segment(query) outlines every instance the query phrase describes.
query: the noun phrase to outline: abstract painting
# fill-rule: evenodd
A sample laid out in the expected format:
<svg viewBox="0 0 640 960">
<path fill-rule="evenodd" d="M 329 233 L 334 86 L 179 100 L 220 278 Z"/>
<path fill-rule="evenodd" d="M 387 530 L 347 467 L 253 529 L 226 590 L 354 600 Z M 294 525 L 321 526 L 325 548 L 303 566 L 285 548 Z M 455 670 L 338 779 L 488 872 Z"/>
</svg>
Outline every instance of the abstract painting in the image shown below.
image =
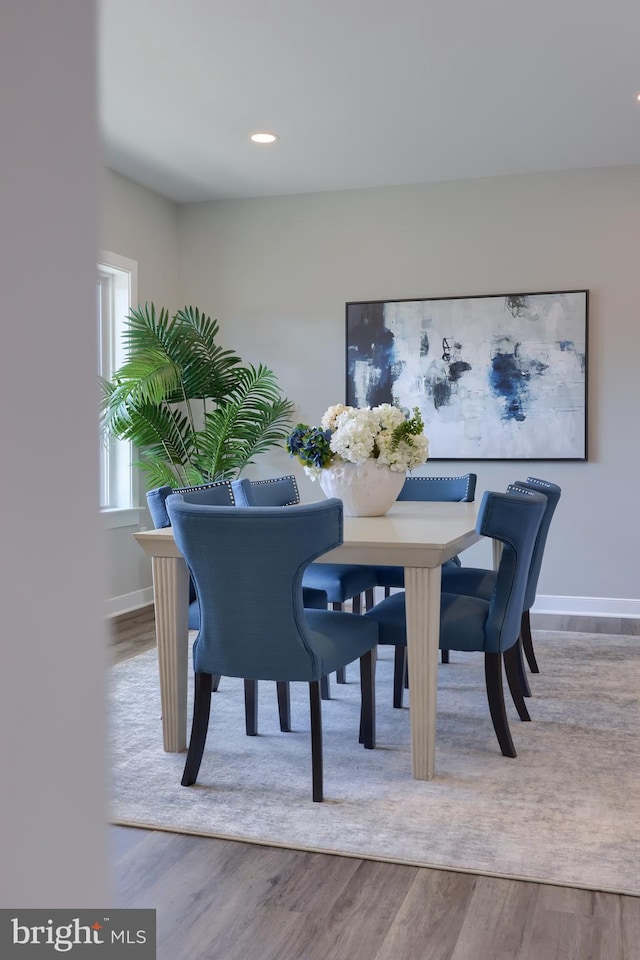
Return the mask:
<svg viewBox="0 0 640 960">
<path fill-rule="evenodd" d="M 390 402 L 406 409 L 420 408 L 430 446 L 429 460 L 587 460 L 587 346 L 588 290 L 346 303 L 347 405 L 370 406 Z"/>
</svg>

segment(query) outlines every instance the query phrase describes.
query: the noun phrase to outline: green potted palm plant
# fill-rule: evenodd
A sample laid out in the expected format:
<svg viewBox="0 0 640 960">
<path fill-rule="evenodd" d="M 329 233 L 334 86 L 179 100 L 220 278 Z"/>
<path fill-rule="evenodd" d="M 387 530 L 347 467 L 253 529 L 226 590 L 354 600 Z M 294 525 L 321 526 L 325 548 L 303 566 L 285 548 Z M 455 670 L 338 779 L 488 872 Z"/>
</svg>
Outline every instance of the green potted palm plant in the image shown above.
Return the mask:
<svg viewBox="0 0 640 960">
<path fill-rule="evenodd" d="M 158 313 L 152 303 L 131 310 L 125 322 L 124 339 L 127 359 L 108 380 L 102 379 L 101 425 L 104 435 L 133 442 L 139 456 L 136 466 L 143 472 L 148 487 L 194 485 L 222 479 L 233 479 L 259 454 L 284 441 L 291 428 L 294 405 L 282 395 L 275 374 L 265 366 L 243 365 L 241 358 L 218 344 L 219 323 L 189 305 L 171 317 L 164 307 Z"/>
</svg>

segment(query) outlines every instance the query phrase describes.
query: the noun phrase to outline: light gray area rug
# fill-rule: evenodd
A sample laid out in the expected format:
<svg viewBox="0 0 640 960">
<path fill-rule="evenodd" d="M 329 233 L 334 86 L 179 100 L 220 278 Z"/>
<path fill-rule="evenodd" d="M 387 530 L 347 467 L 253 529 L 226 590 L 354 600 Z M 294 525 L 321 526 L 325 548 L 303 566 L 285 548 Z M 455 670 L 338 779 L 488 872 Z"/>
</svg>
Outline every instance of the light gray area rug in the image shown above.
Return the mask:
<svg viewBox="0 0 640 960">
<path fill-rule="evenodd" d="M 501 757 L 488 713 L 482 655 L 451 653 L 451 663 L 439 668 L 436 778 L 430 782 L 412 781 L 408 708 L 392 709 L 392 653 L 383 647 L 377 668 L 377 749 L 366 752 L 358 743 L 359 689 L 357 664 L 348 667 L 348 685 L 332 684 L 332 701 L 323 702 L 325 802 L 311 802 L 308 688 L 303 684 L 292 685 L 292 734 L 279 731 L 274 683 L 260 683 L 259 737 L 245 737 L 241 681 L 224 678 L 213 697 L 209 734 L 197 786 L 183 789 L 180 784 L 185 755 L 163 752 L 156 653 L 151 651 L 111 668 L 111 822 L 317 851 L 640 895 L 640 645 L 639 638 L 537 631 L 535 643 L 541 673 L 530 677 L 533 696 L 528 702 L 533 722 L 523 724 L 510 709 L 512 732 L 519 756 L 514 760 Z"/>
</svg>

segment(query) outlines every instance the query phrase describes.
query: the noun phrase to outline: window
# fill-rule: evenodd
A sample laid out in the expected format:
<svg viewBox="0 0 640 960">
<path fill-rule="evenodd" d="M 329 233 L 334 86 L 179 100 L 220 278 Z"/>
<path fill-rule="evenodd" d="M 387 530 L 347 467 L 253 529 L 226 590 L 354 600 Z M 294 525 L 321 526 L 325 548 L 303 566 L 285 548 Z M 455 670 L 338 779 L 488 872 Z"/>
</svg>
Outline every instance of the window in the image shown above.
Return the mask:
<svg viewBox="0 0 640 960">
<path fill-rule="evenodd" d="M 125 356 L 122 341 L 123 323 L 132 304 L 137 303 L 137 263 L 133 260 L 102 250 L 97 268 L 97 280 L 98 356 L 98 368 L 101 376 L 110 379 L 114 371 L 123 363 Z M 102 510 L 127 510 L 133 507 L 132 449 L 130 442 L 101 439 L 100 456 L 100 502 Z"/>
</svg>

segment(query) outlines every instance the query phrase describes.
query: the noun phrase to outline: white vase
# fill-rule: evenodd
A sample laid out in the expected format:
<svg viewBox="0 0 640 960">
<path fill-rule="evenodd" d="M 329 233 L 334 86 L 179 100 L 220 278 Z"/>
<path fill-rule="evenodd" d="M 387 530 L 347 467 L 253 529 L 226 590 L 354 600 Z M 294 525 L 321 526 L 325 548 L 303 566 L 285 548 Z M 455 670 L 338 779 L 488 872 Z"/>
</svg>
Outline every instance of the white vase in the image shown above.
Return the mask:
<svg viewBox="0 0 640 960">
<path fill-rule="evenodd" d="M 343 501 L 344 515 L 355 517 L 371 517 L 385 514 L 397 498 L 403 486 L 406 476 L 405 472 L 392 471 L 386 464 L 381 464 L 375 459 L 370 459 L 361 463 L 340 462 L 322 470 L 319 477 L 320 486 L 327 497 L 337 497 Z"/>
</svg>

